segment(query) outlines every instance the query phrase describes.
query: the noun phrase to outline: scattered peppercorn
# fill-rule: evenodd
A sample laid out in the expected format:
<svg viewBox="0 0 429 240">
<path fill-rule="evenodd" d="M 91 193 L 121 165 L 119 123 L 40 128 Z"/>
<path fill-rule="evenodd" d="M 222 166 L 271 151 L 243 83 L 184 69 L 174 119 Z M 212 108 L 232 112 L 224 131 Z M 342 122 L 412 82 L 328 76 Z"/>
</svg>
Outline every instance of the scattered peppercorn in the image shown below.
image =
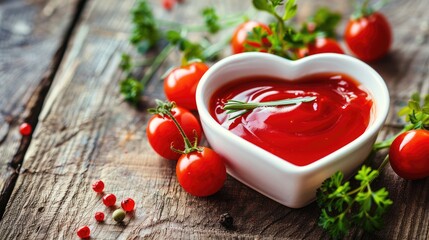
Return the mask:
<svg viewBox="0 0 429 240">
<path fill-rule="evenodd" d="M 88 226 L 84 226 L 80 228 L 77 231 L 77 233 L 78 237 L 82 239 L 89 238 L 90 234 L 90 228 Z"/>
<path fill-rule="evenodd" d="M 127 199 L 122 200 L 121 205 L 122 209 L 127 212 L 129 212 L 133 210 L 134 210 L 135 205 L 135 201 L 134 200 L 130 198 L 125 198 Z"/>
<path fill-rule="evenodd" d="M 31 134 L 32 132 L 32 126 L 30 124 L 26 123 L 22 123 L 19 128 L 20 134 L 23 136 L 27 136 Z"/>
<path fill-rule="evenodd" d="M 102 199 L 105 206 L 110 207 L 114 205 L 115 205 L 116 201 L 116 196 L 113 194 L 108 194 L 102 197 L 104 198 Z"/>
<path fill-rule="evenodd" d="M 95 181 L 92 185 L 92 189 L 96 192 L 99 193 L 103 192 L 104 188 L 104 182 L 100 180 Z"/>
<path fill-rule="evenodd" d="M 96 211 L 95 216 L 96 221 L 101 222 L 103 222 L 105 218 L 105 214 L 102 212 L 97 212 Z"/>
<path fill-rule="evenodd" d="M 225 214 L 220 215 L 219 223 L 224 227 L 228 229 L 232 229 L 233 227 L 233 217 L 228 213 L 223 213 Z"/>
<path fill-rule="evenodd" d="M 122 222 L 124 219 L 126 215 L 125 211 L 121 209 L 116 209 L 113 213 L 112 215 L 113 219 L 117 222 Z"/>
</svg>

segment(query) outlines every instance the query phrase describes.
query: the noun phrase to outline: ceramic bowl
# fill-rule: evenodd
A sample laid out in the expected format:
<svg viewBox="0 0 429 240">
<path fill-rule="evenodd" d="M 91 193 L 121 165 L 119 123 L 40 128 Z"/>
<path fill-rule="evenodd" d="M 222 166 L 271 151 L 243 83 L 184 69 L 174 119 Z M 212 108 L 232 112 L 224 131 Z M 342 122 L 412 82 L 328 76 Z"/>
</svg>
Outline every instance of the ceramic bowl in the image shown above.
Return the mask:
<svg viewBox="0 0 429 240">
<path fill-rule="evenodd" d="M 292 61 L 273 55 L 265 53 L 242 53 L 225 58 L 213 65 L 201 79 L 196 92 L 196 98 L 198 110 L 205 135 L 211 147 L 225 158 L 228 173 L 249 187 L 282 204 L 294 208 L 300 208 L 315 200 L 316 191 L 323 181 L 336 172 L 341 170 L 347 178 L 360 166 L 370 153 L 379 131 L 383 125 L 388 113 L 389 105 L 389 93 L 384 81 L 378 73 L 365 63 L 355 58 L 339 54 L 320 54 L 307 57 L 296 61 Z M 257 75 L 271 76 L 280 78 L 297 79 L 307 75 L 323 72 L 333 72 L 347 74 L 359 82 L 368 90 L 374 101 L 369 125 L 363 134 L 349 144 L 322 158 L 308 165 L 302 166 L 296 166 L 257 146 L 245 140 L 222 127 L 211 115 L 209 111 L 209 102 L 215 91 L 229 82 L 241 78 Z"/>
</svg>

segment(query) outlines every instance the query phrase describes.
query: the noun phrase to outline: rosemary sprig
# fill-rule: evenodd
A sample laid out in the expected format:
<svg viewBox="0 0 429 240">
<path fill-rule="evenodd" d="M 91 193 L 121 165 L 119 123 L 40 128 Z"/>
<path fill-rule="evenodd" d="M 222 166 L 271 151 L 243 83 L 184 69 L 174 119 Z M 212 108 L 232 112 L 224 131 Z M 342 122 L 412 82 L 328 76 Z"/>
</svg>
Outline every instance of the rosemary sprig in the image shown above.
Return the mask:
<svg viewBox="0 0 429 240">
<path fill-rule="evenodd" d="M 246 102 L 235 100 L 232 99 L 227 101 L 223 108 L 226 112 L 228 114 L 237 113 L 237 114 L 230 117 L 229 120 L 232 120 L 239 117 L 252 110 L 259 107 L 275 107 L 280 106 L 293 105 L 298 104 L 304 102 L 310 102 L 316 99 L 316 97 L 296 97 L 298 98 L 285 99 L 276 101 L 262 102 Z"/>
</svg>

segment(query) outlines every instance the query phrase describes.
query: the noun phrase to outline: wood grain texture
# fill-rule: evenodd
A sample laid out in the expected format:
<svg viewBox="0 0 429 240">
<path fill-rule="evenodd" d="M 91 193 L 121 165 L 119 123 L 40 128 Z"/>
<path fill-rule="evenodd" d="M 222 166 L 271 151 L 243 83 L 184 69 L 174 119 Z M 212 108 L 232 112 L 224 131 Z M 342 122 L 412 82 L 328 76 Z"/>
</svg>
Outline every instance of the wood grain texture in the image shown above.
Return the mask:
<svg viewBox="0 0 429 240">
<path fill-rule="evenodd" d="M 0 2 L 0 105 L 0 154 L 0 219 L 13 188 L 27 148 L 31 138 L 21 136 L 18 129 L 21 122 L 27 122 L 34 126 L 37 124 L 37 118 L 42 104 L 53 78 L 53 73 L 59 64 L 63 50 L 63 46 L 73 19 L 77 1 L 42 0 L 38 1 L 7 0 Z"/>
<path fill-rule="evenodd" d="M 117 68 L 121 52 L 130 49 L 127 43 L 127 32 L 130 28 L 128 13 L 135 1 L 95 0 L 87 4 L 79 25 L 72 39 L 39 117 L 39 124 L 24 160 L 15 188 L 0 225 L 0 239 L 71 239 L 76 237 L 75 230 L 82 225 L 89 225 L 92 230 L 91 239 L 249 239 L 262 238 L 301 239 L 327 239 L 328 237 L 317 224 L 318 208 L 314 203 L 302 209 L 289 209 L 259 194 L 230 177 L 221 191 L 213 196 L 205 198 L 193 197 L 183 191 L 175 177 L 175 162 L 165 160 L 155 155 L 147 143 L 145 129 L 149 117 L 145 110 L 154 104 L 153 98 L 163 98 L 162 82 L 158 80 L 161 72 L 178 63 L 178 54 L 173 54 L 147 88 L 141 109 L 137 110 L 126 104 L 118 93 L 118 82 L 122 76 Z M 395 43 L 391 53 L 380 62 L 372 64 L 386 80 L 392 95 L 392 112 L 387 125 L 378 137 L 383 138 L 397 132 L 399 123 L 394 112 L 413 90 L 428 94 L 427 64 L 429 47 L 427 43 L 427 33 L 420 24 L 429 21 L 429 17 L 424 14 L 426 0 L 406 1 L 397 0 L 390 3 L 384 10 L 395 27 Z M 350 233 L 348 239 L 429 239 L 429 179 L 411 182 L 399 179 L 388 166 L 375 183 L 376 188 L 386 185 L 394 202 L 393 208 L 386 216 L 386 227 L 372 235 L 355 230 Z M 241 1 L 188 1 L 170 14 L 161 10 L 159 1 L 152 0 L 155 11 L 160 18 L 192 22 L 204 4 L 213 4 L 223 13 L 243 12 L 250 3 Z M 92 191 L 91 184 L 95 179 L 104 179 L 107 193 L 115 193 L 119 201 L 126 197 L 134 198 L 137 204 L 136 211 L 128 215 L 123 224 L 116 224 L 110 216 L 114 209 L 107 209 L 101 202 L 101 196 Z M 218 217 L 228 211 L 235 219 L 235 229 L 227 230 L 218 225 Z M 304 9 L 299 18 L 304 19 L 313 9 L 314 1 L 302 0 L 299 5 Z M 330 4 L 342 11 L 347 11 L 348 7 L 342 0 L 331 1 L 325 0 L 316 4 Z M 108 216 L 104 224 L 96 223 L 93 217 L 96 211 L 104 211 Z M 422 34 L 424 41 L 415 42 L 415 34 Z M 379 154 L 376 163 L 382 160 Z"/>
</svg>

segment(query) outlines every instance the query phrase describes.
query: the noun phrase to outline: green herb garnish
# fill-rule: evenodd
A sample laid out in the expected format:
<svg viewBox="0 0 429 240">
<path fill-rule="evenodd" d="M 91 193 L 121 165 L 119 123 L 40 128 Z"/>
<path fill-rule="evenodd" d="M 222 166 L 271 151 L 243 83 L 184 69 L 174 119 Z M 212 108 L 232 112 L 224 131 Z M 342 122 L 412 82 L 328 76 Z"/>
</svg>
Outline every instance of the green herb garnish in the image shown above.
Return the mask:
<svg viewBox="0 0 429 240">
<path fill-rule="evenodd" d="M 226 104 L 224 105 L 223 109 L 226 110 L 227 115 L 228 114 L 237 113 L 236 115 L 230 117 L 229 120 L 232 120 L 239 117 L 252 110 L 256 108 L 263 107 L 276 107 L 280 106 L 293 105 L 305 102 L 310 102 L 316 99 L 316 97 L 296 97 L 298 98 L 287 99 L 275 101 L 263 102 L 246 102 L 235 100 L 228 100 Z"/>
<path fill-rule="evenodd" d="M 253 0 L 252 3 L 256 9 L 267 12 L 277 20 L 269 25 L 271 32 L 269 35 L 266 30 L 260 27 L 256 27 L 248 34 L 247 39 L 251 44 L 245 44 L 245 51 L 259 51 L 271 53 L 285 58 L 294 60 L 298 58 L 297 54 L 297 50 L 306 46 L 315 41 L 317 37 L 321 37 L 336 38 L 335 30 L 341 19 L 341 15 L 326 8 L 319 8 L 299 29 L 288 22 L 296 15 L 297 9 L 297 5 L 295 0 Z M 281 6 L 283 7 L 282 14 L 277 11 Z"/>
<path fill-rule="evenodd" d="M 382 216 L 393 202 L 388 197 L 388 192 L 384 187 L 376 191 L 371 188 L 371 183 L 379 174 L 379 170 L 375 170 L 370 167 L 363 165 L 354 178 L 360 185 L 353 189 L 352 188 L 349 181 L 344 181 L 344 173 L 338 172 L 323 182 L 322 186 L 318 189 L 317 196 L 317 202 L 321 210 L 321 215 L 319 219 L 319 225 L 325 229 L 333 238 L 341 238 L 345 236 L 351 227 L 356 226 L 363 228 L 366 231 L 373 231 L 381 228 L 382 224 Z M 384 165 L 388 161 L 386 158 Z"/>
<path fill-rule="evenodd" d="M 377 151 L 382 149 L 389 148 L 392 143 L 396 137 L 405 132 L 410 130 L 417 129 L 424 129 L 429 130 L 429 94 L 425 95 L 422 99 L 418 93 L 414 93 L 409 101 L 407 106 L 403 107 L 398 113 L 399 116 L 405 116 L 405 120 L 407 123 L 401 131 L 395 135 L 381 142 L 374 144 L 373 150 Z"/>
<path fill-rule="evenodd" d="M 207 28 L 210 33 L 217 33 L 221 28 L 219 21 L 219 17 L 216 12 L 214 8 L 205 8 L 202 13 L 204 18 L 205 24 Z"/>
</svg>

